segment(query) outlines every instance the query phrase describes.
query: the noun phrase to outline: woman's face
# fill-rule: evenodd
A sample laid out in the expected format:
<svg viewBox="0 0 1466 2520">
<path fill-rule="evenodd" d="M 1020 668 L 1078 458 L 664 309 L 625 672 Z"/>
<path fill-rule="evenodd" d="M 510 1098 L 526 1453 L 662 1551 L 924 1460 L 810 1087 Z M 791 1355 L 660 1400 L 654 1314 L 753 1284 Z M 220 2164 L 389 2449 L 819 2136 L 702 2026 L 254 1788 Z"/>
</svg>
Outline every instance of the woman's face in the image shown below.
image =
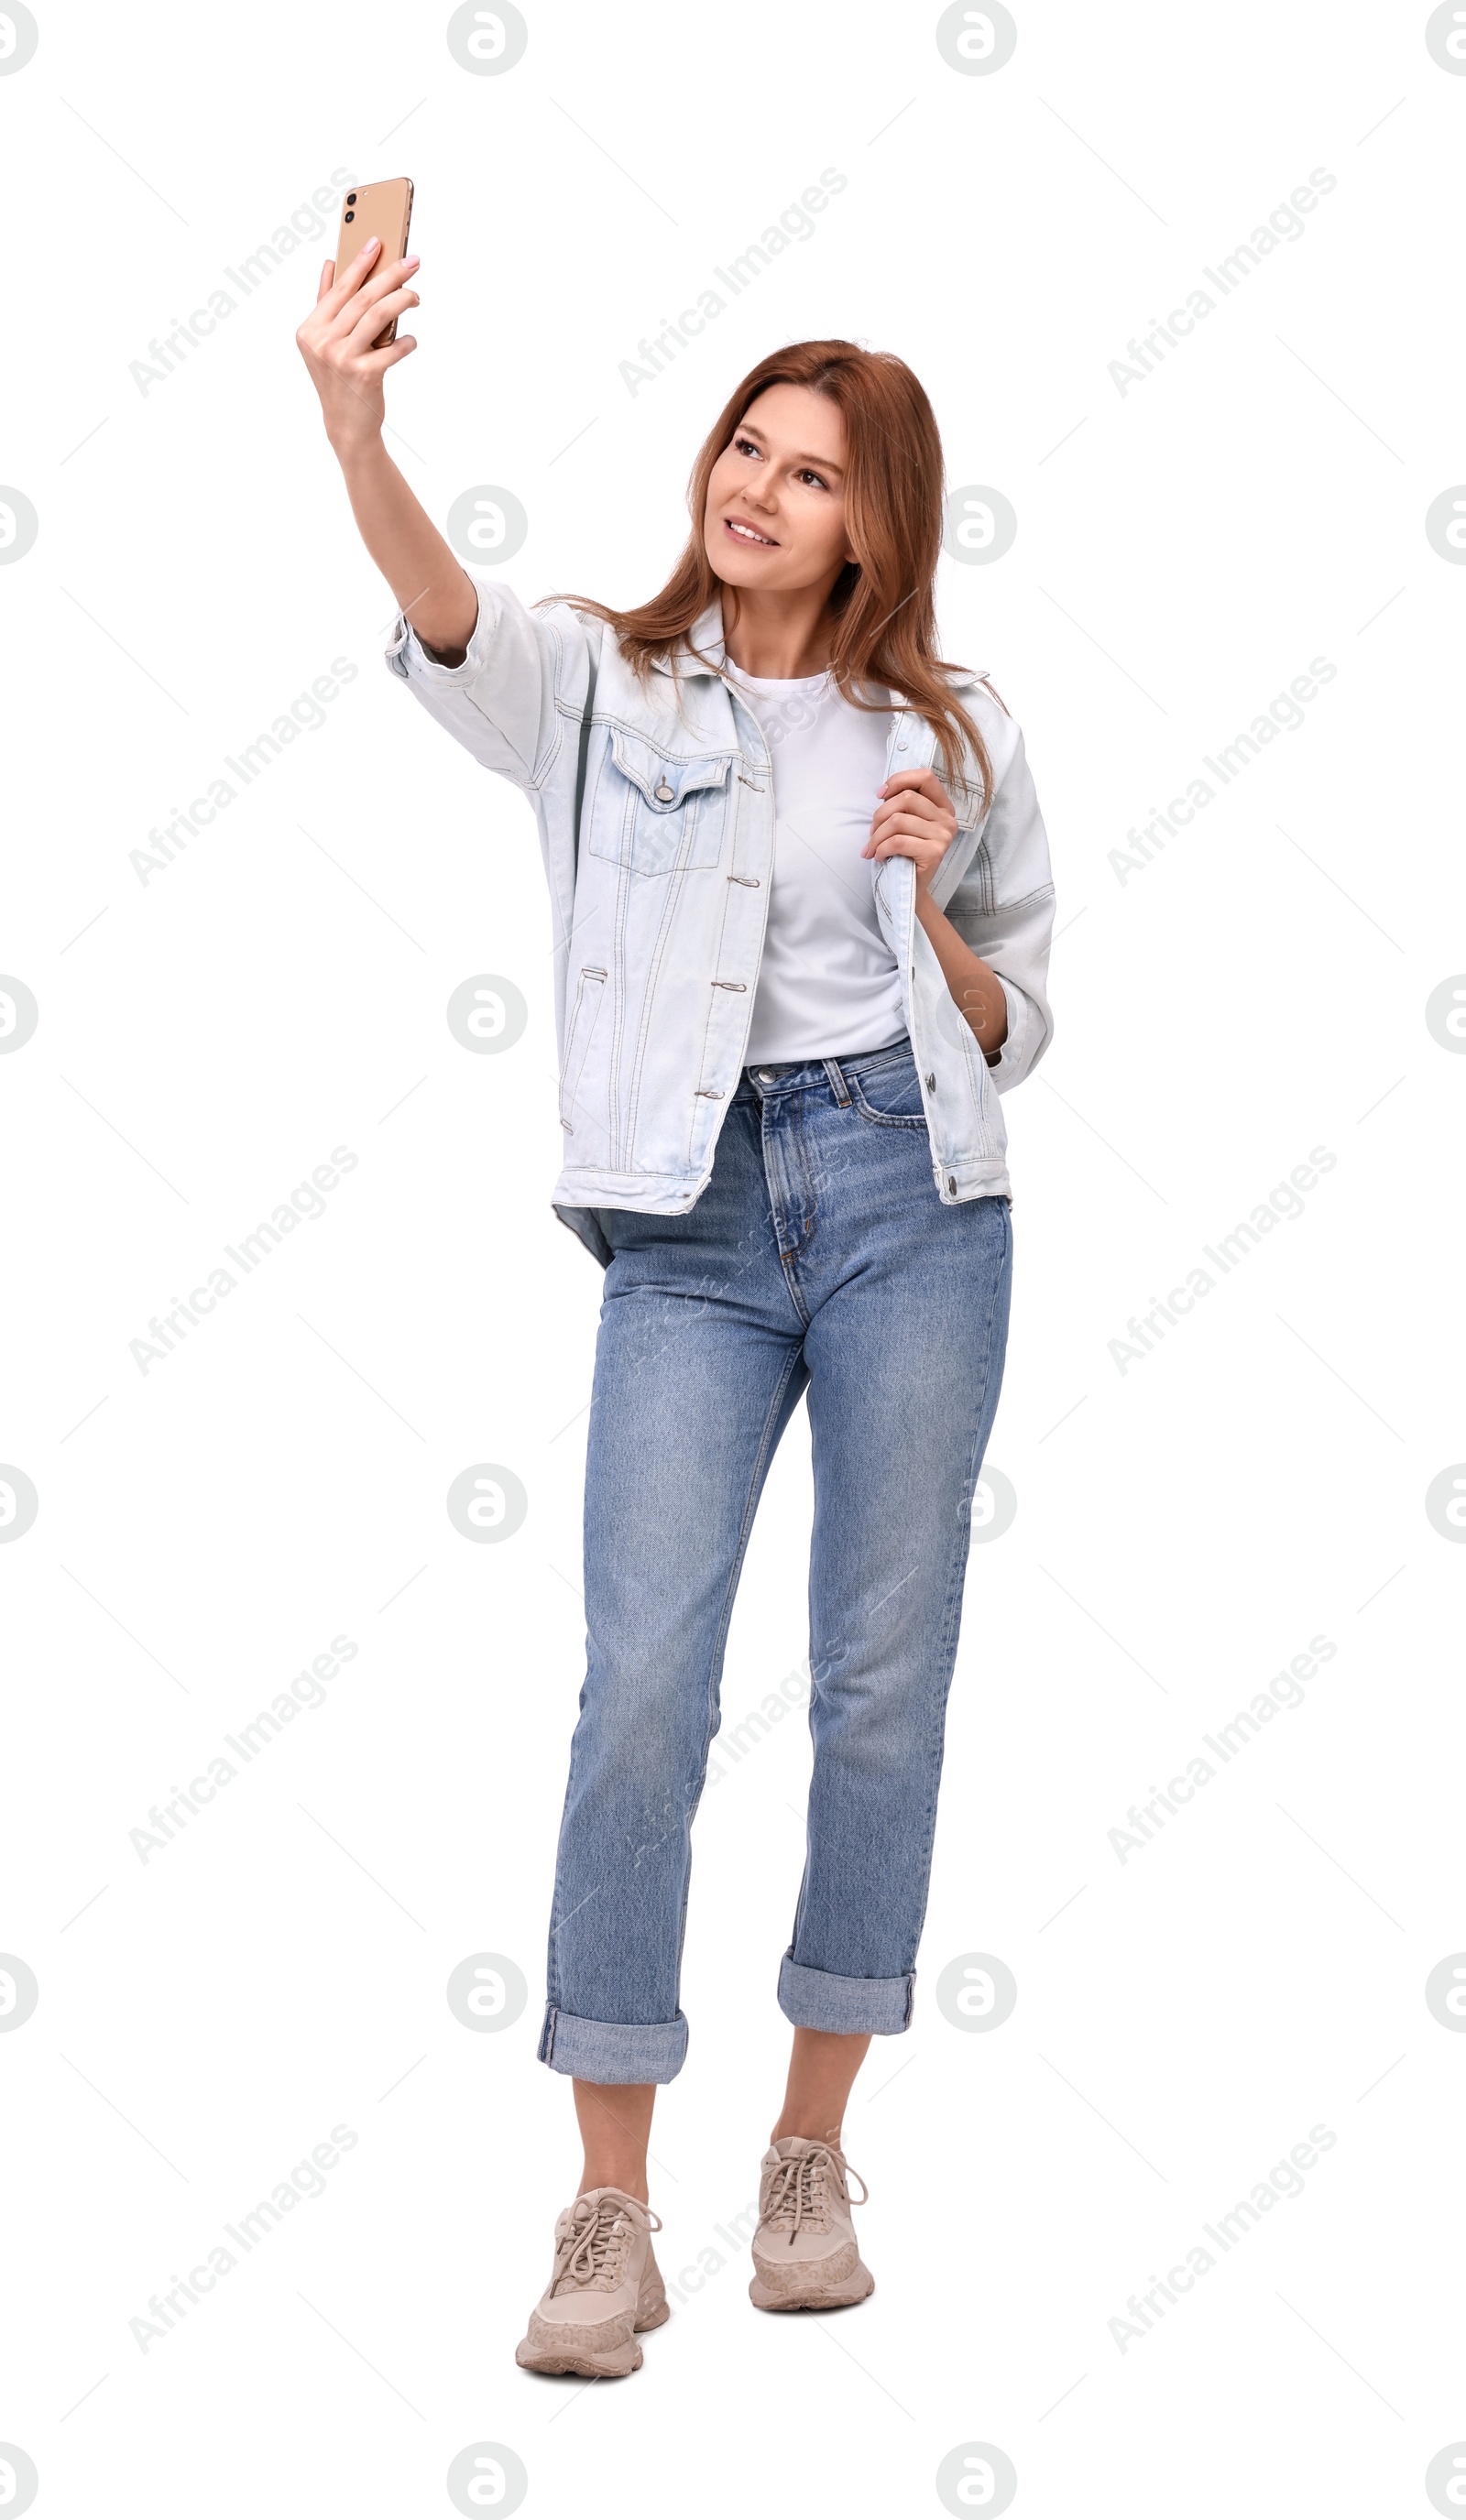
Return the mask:
<svg viewBox="0 0 1466 2520">
<path fill-rule="evenodd" d="M 786 593 L 833 583 L 851 554 L 846 526 L 847 441 L 843 417 L 834 401 L 805 387 L 781 382 L 756 397 L 713 469 L 709 485 L 704 526 L 705 547 L 715 575 L 725 583 L 758 593 Z"/>
</svg>

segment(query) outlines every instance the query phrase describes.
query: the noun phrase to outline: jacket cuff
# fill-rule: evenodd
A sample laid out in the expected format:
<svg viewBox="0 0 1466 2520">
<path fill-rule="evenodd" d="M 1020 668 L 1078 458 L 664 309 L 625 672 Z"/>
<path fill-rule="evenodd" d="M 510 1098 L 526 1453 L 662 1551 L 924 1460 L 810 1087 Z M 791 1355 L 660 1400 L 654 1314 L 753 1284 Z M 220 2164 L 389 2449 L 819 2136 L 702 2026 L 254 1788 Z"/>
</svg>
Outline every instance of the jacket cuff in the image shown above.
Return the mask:
<svg viewBox="0 0 1466 2520">
<path fill-rule="evenodd" d="M 484 604 L 486 590 L 475 579 L 479 600 L 478 615 L 463 663 L 450 667 L 431 659 L 405 614 L 398 612 L 385 655 L 389 668 L 404 680 L 421 682 L 430 687 L 455 687 L 472 682 L 485 667 L 494 619 L 492 603 Z"/>
<path fill-rule="evenodd" d="M 1001 1050 L 996 1058 L 988 1058 L 987 1063 L 996 1090 L 1001 1093 L 1024 1073 L 1031 1008 L 1027 997 L 999 972 L 1007 1009 L 1007 1028 Z"/>
</svg>

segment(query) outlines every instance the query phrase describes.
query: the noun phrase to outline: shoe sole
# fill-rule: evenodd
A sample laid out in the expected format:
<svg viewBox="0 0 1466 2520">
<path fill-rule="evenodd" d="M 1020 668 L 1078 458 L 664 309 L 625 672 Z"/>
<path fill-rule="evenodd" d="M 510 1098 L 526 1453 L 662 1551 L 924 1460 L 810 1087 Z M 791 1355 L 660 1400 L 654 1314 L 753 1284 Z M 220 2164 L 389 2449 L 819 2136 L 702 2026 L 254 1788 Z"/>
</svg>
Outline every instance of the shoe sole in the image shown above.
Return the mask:
<svg viewBox="0 0 1466 2520">
<path fill-rule="evenodd" d="M 832 2284 L 812 2284 L 805 2290 L 793 2293 L 775 2292 L 755 2275 L 749 2286 L 749 2297 L 756 2307 L 768 2312 L 838 2309 L 856 2305 L 870 2296 L 875 2288 L 874 2278 L 859 2260 L 849 2276 Z"/>
<path fill-rule="evenodd" d="M 526 2335 L 516 2350 L 516 2362 L 520 2367 L 550 2375 L 573 2374 L 591 2379 L 627 2376 L 642 2366 L 644 2353 L 634 2337 L 663 2325 L 671 2314 L 664 2292 L 641 2300 L 631 2338 L 621 2345 L 598 2351 L 558 2346 L 543 2336 Z"/>
</svg>

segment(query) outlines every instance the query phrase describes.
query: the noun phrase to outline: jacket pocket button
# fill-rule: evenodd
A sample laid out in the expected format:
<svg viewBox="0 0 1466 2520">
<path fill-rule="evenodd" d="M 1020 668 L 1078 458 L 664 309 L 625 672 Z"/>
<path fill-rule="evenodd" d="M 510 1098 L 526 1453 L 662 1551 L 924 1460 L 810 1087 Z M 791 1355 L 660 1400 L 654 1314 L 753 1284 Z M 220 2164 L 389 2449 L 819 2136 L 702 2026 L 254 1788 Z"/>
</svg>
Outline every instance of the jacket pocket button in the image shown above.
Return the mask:
<svg viewBox="0 0 1466 2520">
<path fill-rule="evenodd" d="M 674 791 L 664 779 L 653 792 L 659 802 L 665 803 L 673 801 Z"/>
</svg>

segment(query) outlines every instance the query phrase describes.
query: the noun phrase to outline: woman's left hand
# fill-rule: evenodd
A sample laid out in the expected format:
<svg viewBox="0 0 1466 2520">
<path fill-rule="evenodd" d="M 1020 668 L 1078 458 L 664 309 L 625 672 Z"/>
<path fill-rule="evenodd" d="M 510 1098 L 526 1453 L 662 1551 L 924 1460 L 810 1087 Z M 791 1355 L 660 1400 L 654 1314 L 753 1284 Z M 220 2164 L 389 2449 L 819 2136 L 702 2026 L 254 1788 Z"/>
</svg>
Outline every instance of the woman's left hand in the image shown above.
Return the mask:
<svg viewBox="0 0 1466 2520">
<path fill-rule="evenodd" d="M 959 828 L 951 801 L 934 770 L 909 768 L 896 771 L 883 785 L 863 857 L 881 859 L 903 854 L 915 863 L 917 895 L 923 895 Z"/>
</svg>

